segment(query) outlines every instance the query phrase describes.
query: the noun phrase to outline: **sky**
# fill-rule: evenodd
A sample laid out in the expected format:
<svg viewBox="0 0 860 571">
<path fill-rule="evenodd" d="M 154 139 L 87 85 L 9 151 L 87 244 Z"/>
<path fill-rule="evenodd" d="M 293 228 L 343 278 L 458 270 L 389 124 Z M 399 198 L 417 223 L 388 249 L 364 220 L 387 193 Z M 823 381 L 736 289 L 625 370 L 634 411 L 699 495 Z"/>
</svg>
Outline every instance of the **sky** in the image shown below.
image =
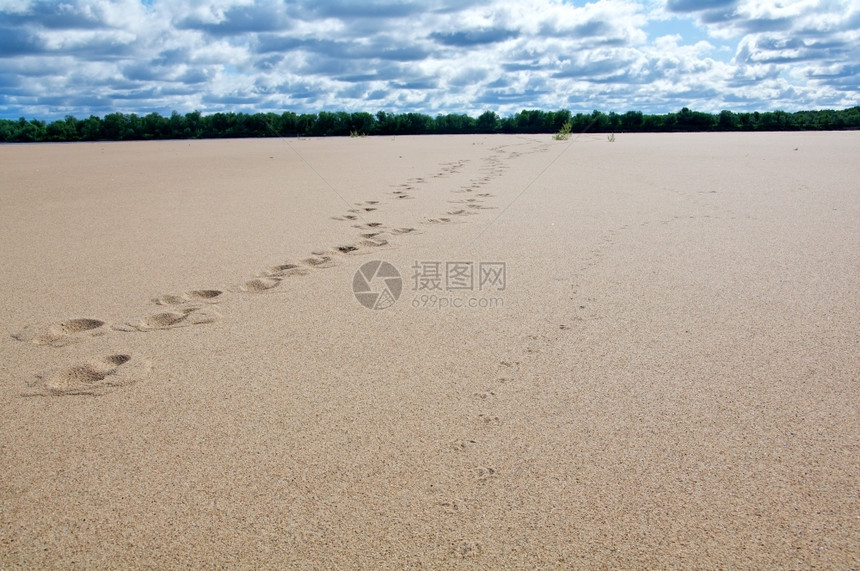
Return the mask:
<svg viewBox="0 0 860 571">
<path fill-rule="evenodd" d="M 860 0 L 785 0 L 779 3 L 750 0 L 424 0 L 76 0 L 56 1 L 0 0 L 0 117 L 52 119 L 113 113 L 266 112 L 365 111 L 478 114 L 491 109 L 504 117 L 524 109 L 665 113 L 686 107 L 705 112 L 822 109 L 843 109 L 860 104 Z"/>
</svg>

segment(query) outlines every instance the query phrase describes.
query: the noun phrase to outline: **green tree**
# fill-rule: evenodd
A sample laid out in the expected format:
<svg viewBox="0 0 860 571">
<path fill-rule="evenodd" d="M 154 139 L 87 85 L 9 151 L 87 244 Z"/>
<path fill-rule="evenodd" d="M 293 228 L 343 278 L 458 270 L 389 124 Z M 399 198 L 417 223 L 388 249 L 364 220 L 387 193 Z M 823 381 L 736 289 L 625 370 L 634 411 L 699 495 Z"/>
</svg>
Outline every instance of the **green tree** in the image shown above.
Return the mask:
<svg viewBox="0 0 860 571">
<path fill-rule="evenodd" d="M 733 131 L 738 129 L 740 124 L 736 114 L 728 110 L 722 110 L 719 115 L 718 124 L 718 129 L 725 131 Z"/>
<path fill-rule="evenodd" d="M 48 124 L 46 130 L 47 140 L 52 141 L 74 141 L 78 139 L 77 125 L 77 121 L 72 115 L 68 115 L 62 120 L 54 121 Z"/>
<path fill-rule="evenodd" d="M 496 133 L 501 127 L 499 117 L 495 112 L 487 110 L 476 119 L 476 131 L 483 133 Z"/>
</svg>

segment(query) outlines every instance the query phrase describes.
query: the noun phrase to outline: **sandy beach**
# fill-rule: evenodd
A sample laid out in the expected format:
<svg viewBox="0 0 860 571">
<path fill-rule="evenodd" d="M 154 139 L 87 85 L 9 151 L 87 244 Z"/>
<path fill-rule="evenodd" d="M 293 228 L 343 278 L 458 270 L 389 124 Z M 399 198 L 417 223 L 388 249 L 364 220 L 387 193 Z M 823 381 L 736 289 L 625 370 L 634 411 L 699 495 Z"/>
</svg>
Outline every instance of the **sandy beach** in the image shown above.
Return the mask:
<svg viewBox="0 0 860 571">
<path fill-rule="evenodd" d="M 0 523 L 0 568 L 452 568 L 611 569 L 656 568 L 858 569 L 860 554 L 860 133 L 855 132 L 654 134 L 580 135 L 563 142 L 541 135 L 212 140 L 0 146 Z"/>
</svg>

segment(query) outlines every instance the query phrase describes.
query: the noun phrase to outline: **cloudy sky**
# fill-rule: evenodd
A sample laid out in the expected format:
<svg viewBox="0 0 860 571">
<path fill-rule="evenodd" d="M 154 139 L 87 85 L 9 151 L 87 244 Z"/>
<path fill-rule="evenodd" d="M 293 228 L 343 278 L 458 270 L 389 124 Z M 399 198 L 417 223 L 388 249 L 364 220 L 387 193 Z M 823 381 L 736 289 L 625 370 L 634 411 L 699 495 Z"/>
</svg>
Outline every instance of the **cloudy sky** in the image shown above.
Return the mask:
<svg viewBox="0 0 860 571">
<path fill-rule="evenodd" d="M 506 115 L 524 109 L 668 112 L 685 106 L 702 111 L 845 108 L 860 104 L 860 0 L 599 0 L 593 1 L 531 0 L 0 0 L 0 117 L 48 119 L 114 112 L 147 113 L 240 111 L 313 112 L 328 110 L 479 114 L 487 109 Z"/>
</svg>

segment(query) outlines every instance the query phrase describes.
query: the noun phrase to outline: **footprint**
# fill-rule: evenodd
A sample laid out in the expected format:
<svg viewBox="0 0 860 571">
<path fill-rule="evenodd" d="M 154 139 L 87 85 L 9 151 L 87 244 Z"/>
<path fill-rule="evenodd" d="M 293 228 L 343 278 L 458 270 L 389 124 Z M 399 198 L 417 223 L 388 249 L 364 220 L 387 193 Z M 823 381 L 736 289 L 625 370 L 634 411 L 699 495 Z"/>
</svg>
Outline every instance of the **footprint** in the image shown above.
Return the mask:
<svg viewBox="0 0 860 571">
<path fill-rule="evenodd" d="M 452 449 L 459 452 L 464 451 L 474 446 L 478 442 L 471 439 L 456 439 L 451 445 Z"/>
<path fill-rule="evenodd" d="M 114 354 L 65 368 L 51 370 L 35 375 L 35 379 L 28 383 L 28 391 L 21 396 L 50 396 L 81 395 L 100 396 L 123 386 L 127 386 L 141 380 L 151 369 L 151 364 L 147 361 L 136 359 L 127 354 Z"/>
<path fill-rule="evenodd" d="M 215 307 L 205 309 L 199 308 L 189 308 L 178 311 L 172 311 L 153 314 L 144 318 L 112 326 L 116 330 L 126 332 L 132 332 L 136 331 L 143 332 L 176 328 L 215 322 L 222 317 Z"/>
<path fill-rule="evenodd" d="M 238 288 L 243 292 L 256 293 L 266 292 L 280 285 L 281 279 L 277 277 L 260 277 L 247 281 Z"/>
<path fill-rule="evenodd" d="M 403 234 L 410 233 L 416 231 L 416 229 L 415 228 L 407 227 L 404 227 L 400 228 L 396 228 L 390 231 L 393 233 L 396 234 Z"/>
<path fill-rule="evenodd" d="M 216 303 L 223 292 L 221 290 L 208 289 L 204 290 L 192 290 L 179 295 L 174 295 L 170 294 L 161 296 L 152 300 L 159 305 L 179 305 L 190 302 L 195 302 Z"/>
<path fill-rule="evenodd" d="M 328 268 L 333 267 L 336 265 L 334 261 L 331 256 L 325 255 L 315 255 L 301 260 L 301 263 L 316 268 Z"/>
<path fill-rule="evenodd" d="M 482 414 L 478 414 L 478 419 L 481 424 L 488 426 L 498 426 L 502 423 L 498 416 Z"/>
<path fill-rule="evenodd" d="M 105 322 L 96 319 L 86 318 L 68 320 L 50 325 L 41 333 L 35 326 L 26 326 L 18 332 L 14 333 L 12 337 L 20 341 L 31 342 L 38 345 L 49 345 L 55 347 L 61 347 L 72 343 L 81 341 L 89 337 L 104 335 L 108 331 Z"/>
<path fill-rule="evenodd" d="M 454 555 L 463 559 L 481 556 L 483 550 L 482 546 L 480 543 L 472 541 L 459 541 L 452 543 L 451 548 Z"/>
<path fill-rule="evenodd" d="M 486 481 L 495 477 L 497 473 L 495 469 L 491 467 L 479 466 L 471 470 L 473 475 L 478 481 Z"/>
<path fill-rule="evenodd" d="M 379 230 L 383 228 L 383 224 L 380 222 L 372 222 L 370 223 L 353 225 L 353 227 L 358 229 L 365 230 Z"/>
<path fill-rule="evenodd" d="M 364 239 L 359 244 L 366 247 L 379 247 L 387 245 L 388 241 L 384 239 Z"/>
<path fill-rule="evenodd" d="M 153 299 L 153 302 L 159 305 L 180 305 L 185 303 L 188 301 L 183 295 L 179 295 L 167 294 L 168 295 L 163 295 Z"/>
<path fill-rule="evenodd" d="M 258 275 L 258 277 L 269 278 L 280 278 L 297 275 L 308 275 L 308 270 L 299 266 L 300 265 L 289 263 L 285 263 L 269 267 Z"/>
<path fill-rule="evenodd" d="M 443 511 L 449 514 L 454 514 L 462 512 L 464 508 L 462 501 L 454 499 L 450 499 L 446 500 L 443 500 L 437 503 Z"/>
<path fill-rule="evenodd" d="M 341 245 L 343 246 L 338 246 L 334 249 L 337 251 L 344 254 L 347 254 L 358 251 L 358 247 L 354 245 Z"/>
</svg>

